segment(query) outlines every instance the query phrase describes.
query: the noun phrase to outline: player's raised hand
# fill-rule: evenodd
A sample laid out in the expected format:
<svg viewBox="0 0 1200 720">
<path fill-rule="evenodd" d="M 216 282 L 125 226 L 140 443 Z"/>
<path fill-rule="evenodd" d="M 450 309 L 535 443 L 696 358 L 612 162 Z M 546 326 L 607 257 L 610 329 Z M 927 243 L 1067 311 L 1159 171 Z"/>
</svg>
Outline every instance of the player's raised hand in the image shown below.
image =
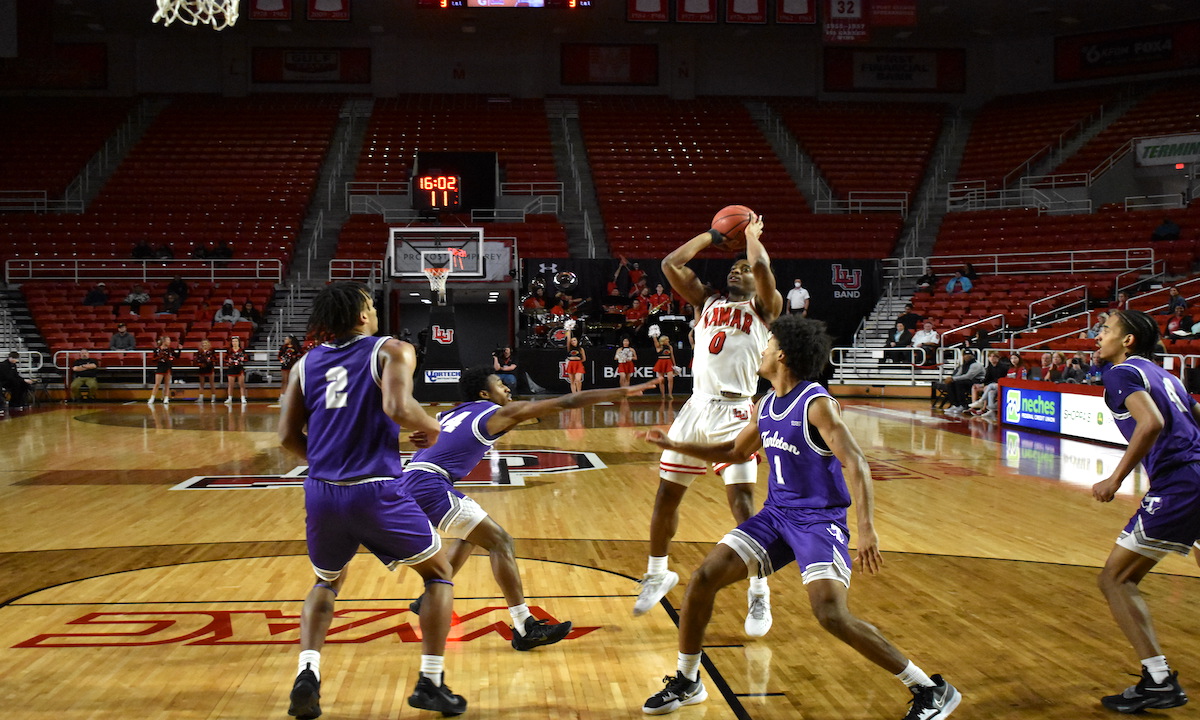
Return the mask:
<svg viewBox="0 0 1200 720">
<path fill-rule="evenodd" d="M 883 564 L 883 559 L 878 546 L 878 537 L 872 528 L 864 532 L 860 527 L 859 531 L 857 552 L 853 562 L 859 571 L 873 575 L 879 572 Z"/>
<path fill-rule="evenodd" d="M 762 233 L 764 225 L 764 217 L 751 211 L 751 219 L 744 232 L 748 240 L 758 241 Z"/>
</svg>

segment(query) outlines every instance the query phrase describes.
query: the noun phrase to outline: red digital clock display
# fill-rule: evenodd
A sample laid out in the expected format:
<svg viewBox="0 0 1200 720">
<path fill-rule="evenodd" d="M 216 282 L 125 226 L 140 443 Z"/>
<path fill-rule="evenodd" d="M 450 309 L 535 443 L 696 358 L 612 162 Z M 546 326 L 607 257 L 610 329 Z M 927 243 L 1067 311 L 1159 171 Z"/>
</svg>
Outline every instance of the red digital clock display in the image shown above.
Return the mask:
<svg viewBox="0 0 1200 720">
<path fill-rule="evenodd" d="M 414 200 L 417 208 L 425 210 L 455 210 L 460 208 L 462 204 L 461 192 L 462 186 L 461 177 L 457 175 L 439 174 L 427 174 L 416 177 L 416 188 Z"/>
</svg>

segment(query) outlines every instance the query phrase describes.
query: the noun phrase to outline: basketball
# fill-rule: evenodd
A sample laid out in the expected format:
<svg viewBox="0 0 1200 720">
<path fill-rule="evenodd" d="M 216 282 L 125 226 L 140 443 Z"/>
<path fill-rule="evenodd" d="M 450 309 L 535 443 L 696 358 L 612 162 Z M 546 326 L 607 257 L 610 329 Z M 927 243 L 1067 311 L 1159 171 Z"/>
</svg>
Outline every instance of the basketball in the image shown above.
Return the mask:
<svg viewBox="0 0 1200 720">
<path fill-rule="evenodd" d="M 751 220 L 752 210 L 744 205 L 731 205 L 723 208 L 715 214 L 710 227 L 725 236 L 726 240 L 720 247 L 731 252 L 739 251 L 745 247 L 746 243 L 744 232 Z"/>
</svg>

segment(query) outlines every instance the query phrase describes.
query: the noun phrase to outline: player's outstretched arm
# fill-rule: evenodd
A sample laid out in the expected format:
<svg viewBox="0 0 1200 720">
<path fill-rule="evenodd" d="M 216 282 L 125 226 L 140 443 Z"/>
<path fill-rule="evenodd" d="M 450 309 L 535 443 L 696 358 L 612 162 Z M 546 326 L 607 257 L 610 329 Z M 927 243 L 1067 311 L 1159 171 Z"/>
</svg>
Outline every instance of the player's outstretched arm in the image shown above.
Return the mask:
<svg viewBox="0 0 1200 720">
<path fill-rule="evenodd" d="M 661 269 L 672 288 L 690 304 L 696 308 L 701 307 L 708 296 L 706 289 L 694 272 L 687 265 L 697 254 L 712 244 L 712 235 L 706 230 L 685 243 L 667 255 L 661 262 Z"/>
<path fill-rule="evenodd" d="M 860 447 L 842 419 L 836 403 L 832 399 L 823 397 L 815 400 L 809 405 L 808 420 L 819 432 L 843 467 L 843 473 L 852 496 L 857 522 L 857 554 L 854 562 L 862 570 L 874 575 L 881 567 L 883 562 L 878 543 L 878 538 L 873 525 L 874 500 L 873 495 L 873 483 L 868 463 Z"/>
<path fill-rule="evenodd" d="M 751 266 L 754 277 L 756 292 L 755 303 L 764 321 L 768 323 L 772 322 L 781 314 L 783 306 L 783 298 L 777 288 L 775 276 L 771 268 L 769 256 L 761 240 L 764 223 L 762 216 L 752 213 L 752 218 L 745 231 L 747 246 L 747 259 Z"/>
<path fill-rule="evenodd" d="M 413 377 L 416 366 L 416 354 L 412 344 L 391 338 L 380 348 L 383 410 L 392 419 L 406 429 L 424 432 L 431 442 L 435 441 L 440 428 L 436 420 L 427 414 L 424 409 L 413 397 Z"/>
<path fill-rule="evenodd" d="M 644 434 L 644 439 L 664 449 L 671 450 L 713 463 L 723 462 L 737 464 L 748 462 L 762 446 L 756 420 L 751 420 L 736 437 L 731 440 L 711 444 L 703 443 L 681 442 L 670 439 L 662 430 L 655 428 Z"/>
<path fill-rule="evenodd" d="M 1134 470 L 1153 446 L 1164 426 L 1164 420 L 1148 391 L 1138 391 L 1130 394 L 1125 401 L 1125 405 L 1136 423 L 1134 431 L 1130 437 L 1128 446 L 1112 475 L 1093 486 L 1093 498 L 1101 502 L 1110 502 L 1128 474 Z"/>
<path fill-rule="evenodd" d="M 623 388 L 597 389 L 572 393 L 555 398 L 537 401 L 514 401 L 503 406 L 489 417 L 487 424 L 487 432 L 494 435 L 505 432 L 523 421 L 553 414 L 564 410 L 585 407 L 605 402 L 611 402 L 634 396 L 638 396 L 660 384 L 662 379 L 656 378 L 648 382 Z"/>
<path fill-rule="evenodd" d="M 281 402 L 281 416 L 277 433 L 282 447 L 301 458 L 306 460 L 307 446 L 307 437 L 304 431 L 307 420 L 303 396 L 299 383 L 301 371 L 290 373 L 288 384 Z"/>
</svg>

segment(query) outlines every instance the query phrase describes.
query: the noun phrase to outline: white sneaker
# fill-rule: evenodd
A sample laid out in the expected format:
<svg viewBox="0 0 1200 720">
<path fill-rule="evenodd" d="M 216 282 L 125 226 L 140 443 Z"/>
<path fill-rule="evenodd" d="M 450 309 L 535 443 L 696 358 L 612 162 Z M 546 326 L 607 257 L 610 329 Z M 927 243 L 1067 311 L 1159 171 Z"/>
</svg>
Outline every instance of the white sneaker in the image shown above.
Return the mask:
<svg viewBox="0 0 1200 720">
<path fill-rule="evenodd" d="M 169 397 L 165 397 L 163 400 L 163 404 L 169 404 L 170 402 L 170 401 Z"/>
<path fill-rule="evenodd" d="M 227 397 L 223 404 L 231 405 L 233 401 L 232 396 L 228 397 Z"/>
<path fill-rule="evenodd" d="M 204 403 L 204 396 L 200 395 L 196 400 L 197 403 Z"/>
<path fill-rule="evenodd" d="M 946 414 L 952 414 L 956 415 L 958 414 L 962 414 L 964 410 L 961 406 L 953 406 L 945 410 Z"/>
<path fill-rule="evenodd" d="M 241 396 L 241 403 L 243 404 L 247 404 L 248 401 L 247 400 L 246 396 Z"/>
<path fill-rule="evenodd" d="M 770 608 L 770 593 L 769 589 L 764 594 L 757 594 L 748 589 L 748 613 L 745 621 L 744 628 L 748 636 L 757 638 L 765 636 L 771 628 L 773 620 Z"/>
<path fill-rule="evenodd" d="M 150 405 L 154 404 L 154 397 L 152 396 L 147 400 L 147 404 Z"/>
<path fill-rule="evenodd" d="M 640 590 L 633 611 L 633 616 L 640 616 L 644 614 L 661 601 L 664 596 L 679 582 L 679 575 L 671 570 L 661 574 L 654 574 L 646 573 L 640 583 Z"/>
</svg>

